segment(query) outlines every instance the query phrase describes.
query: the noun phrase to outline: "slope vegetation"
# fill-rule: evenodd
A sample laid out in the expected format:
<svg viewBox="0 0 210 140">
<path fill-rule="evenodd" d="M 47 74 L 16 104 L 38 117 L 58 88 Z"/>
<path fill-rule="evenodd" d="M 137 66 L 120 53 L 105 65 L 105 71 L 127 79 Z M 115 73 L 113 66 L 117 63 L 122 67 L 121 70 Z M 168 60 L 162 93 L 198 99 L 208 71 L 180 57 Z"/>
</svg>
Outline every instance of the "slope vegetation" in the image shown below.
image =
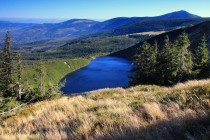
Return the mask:
<svg viewBox="0 0 210 140">
<path fill-rule="evenodd" d="M 74 96 L 68 96 L 53 100 L 36 103 L 21 109 L 16 114 L 12 114 L 5 116 L 1 116 L 0 135 L 1 139 L 68 139 L 140 139 L 159 139 L 210 139 L 210 80 L 202 80 L 200 81 L 191 81 L 171 87 L 146 86 L 142 85 L 125 89 L 120 88 L 112 89 L 105 89 L 92 92 L 87 94 Z"/>
<path fill-rule="evenodd" d="M 160 47 L 163 46 L 164 42 L 165 36 L 168 35 L 171 41 L 174 41 L 181 33 L 185 31 L 189 36 L 189 38 L 191 42 L 191 49 L 194 49 L 199 43 L 204 34 L 206 35 L 207 41 L 207 46 L 210 50 L 210 21 L 206 21 L 204 22 L 203 22 L 194 26 L 179 29 L 168 32 L 162 34 L 151 38 L 147 40 L 148 43 L 153 44 L 154 44 L 155 40 L 157 40 L 158 44 Z M 131 60 L 134 55 L 136 51 L 136 49 L 142 45 L 144 43 L 142 42 L 141 42 L 137 44 L 124 50 L 117 52 L 111 55 L 127 58 Z"/>
</svg>

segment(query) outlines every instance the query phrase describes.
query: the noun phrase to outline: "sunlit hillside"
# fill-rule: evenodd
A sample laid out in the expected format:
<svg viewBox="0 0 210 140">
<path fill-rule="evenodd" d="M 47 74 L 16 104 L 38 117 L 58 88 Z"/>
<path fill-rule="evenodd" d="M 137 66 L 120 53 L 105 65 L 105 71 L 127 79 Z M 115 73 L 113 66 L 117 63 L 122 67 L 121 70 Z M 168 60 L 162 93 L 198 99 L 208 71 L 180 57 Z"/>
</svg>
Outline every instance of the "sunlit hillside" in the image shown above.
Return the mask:
<svg viewBox="0 0 210 140">
<path fill-rule="evenodd" d="M 65 96 L 59 99 L 44 101 L 32 104 L 19 110 L 16 114 L 12 114 L 5 116 L 1 116 L 0 139 L 54 139 L 138 139 L 189 139 L 202 139 L 206 140 L 210 138 L 210 115 L 210 80 L 201 80 L 199 81 L 190 81 L 182 84 L 178 84 L 172 87 L 161 87 L 152 85 L 148 86 L 141 85 L 126 89 L 119 88 L 113 89 L 106 89 L 95 91 L 82 95 Z"/>
</svg>

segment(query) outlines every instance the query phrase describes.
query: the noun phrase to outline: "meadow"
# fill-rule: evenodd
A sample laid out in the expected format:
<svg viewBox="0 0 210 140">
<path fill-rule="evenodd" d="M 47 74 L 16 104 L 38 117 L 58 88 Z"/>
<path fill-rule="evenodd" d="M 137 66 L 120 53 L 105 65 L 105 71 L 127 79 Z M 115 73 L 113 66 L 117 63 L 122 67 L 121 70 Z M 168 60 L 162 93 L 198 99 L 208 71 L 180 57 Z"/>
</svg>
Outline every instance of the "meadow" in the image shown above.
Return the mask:
<svg viewBox="0 0 210 140">
<path fill-rule="evenodd" d="M 196 80 L 178 84 L 172 87 L 161 87 L 153 85 L 141 85 L 125 89 L 121 88 L 109 89 L 103 89 L 79 95 L 64 96 L 58 99 L 48 100 L 35 103 L 25 107 L 16 112 L 1 117 L 0 134 L 0 139 L 22 139 L 20 140 L 29 139 L 89 139 L 145 139 L 149 140 L 156 139 L 186 139 L 190 138 L 203 139 L 210 139 L 210 115 L 209 117 L 210 109 L 210 79 L 197 81 Z"/>
<path fill-rule="evenodd" d="M 51 87 L 49 86 L 57 85 L 64 76 L 69 73 L 81 68 L 85 66 L 90 62 L 91 58 L 77 58 L 73 59 L 60 59 L 46 60 L 44 61 L 45 69 L 45 83 L 46 87 Z M 34 88 L 38 87 L 39 82 L 38 79 L 38 72 L 37 70 L 39 66 L 39 61 L 36 60 L 32 61 L 27 60 L 25 61 L 24 62 L 23 75 L 23 79 L 24 83 L 27 88 L 29 87 Z"/>
</svg>

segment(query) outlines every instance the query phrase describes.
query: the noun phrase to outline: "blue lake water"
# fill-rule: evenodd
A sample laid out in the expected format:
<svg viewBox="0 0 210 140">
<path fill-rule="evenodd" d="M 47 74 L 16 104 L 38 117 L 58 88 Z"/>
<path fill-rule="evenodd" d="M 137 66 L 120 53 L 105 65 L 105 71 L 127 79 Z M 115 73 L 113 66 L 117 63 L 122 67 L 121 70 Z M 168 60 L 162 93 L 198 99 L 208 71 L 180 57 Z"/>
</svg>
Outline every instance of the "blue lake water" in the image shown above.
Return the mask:
<svg viewBox="0 0 210 140">
<path fill-rule="evenodd" d="M 105 88 L 111 88 L 128 86 L 129 78 L 127 77 L 131 75 L 130 70 L 132 66 L 130 61 L 121 58 L 115 57 L 105 56 L 103 57 L 99 57 L 91 61 L 89 65 L 74 72 L 69 74 L 65 77 L 66 81 L 65 85 L 60 89 L 66 94 L 78 93 L 85 92 Z"/>
</svg>

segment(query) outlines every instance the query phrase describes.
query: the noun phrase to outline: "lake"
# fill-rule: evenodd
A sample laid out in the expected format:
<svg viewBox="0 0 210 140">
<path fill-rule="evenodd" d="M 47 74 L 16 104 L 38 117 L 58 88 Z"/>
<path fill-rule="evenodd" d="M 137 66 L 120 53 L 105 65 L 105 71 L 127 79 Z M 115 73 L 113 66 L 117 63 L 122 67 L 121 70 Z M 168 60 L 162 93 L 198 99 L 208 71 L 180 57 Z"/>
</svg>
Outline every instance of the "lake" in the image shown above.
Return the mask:
<svg viewBox="0 0 210 140">
<path fill-rule="evenodd" d="M 64 79 L 66 80 L 65 83 L 64 87 L 61 88 L 61 91 L 67 94 L 77 93 L 86 92 L 99 89 L 106 88 L 111 88 L 128 86 L 129 78 L 127 77 L 131 75 L 130 70 L 132 66 L 131 62 L 125 59 L 116 57 L 104 56 L 102 57 L 98 57 L 90 62 L 90 64 L 85 67 L 67 75 Z"/>
</svg>

